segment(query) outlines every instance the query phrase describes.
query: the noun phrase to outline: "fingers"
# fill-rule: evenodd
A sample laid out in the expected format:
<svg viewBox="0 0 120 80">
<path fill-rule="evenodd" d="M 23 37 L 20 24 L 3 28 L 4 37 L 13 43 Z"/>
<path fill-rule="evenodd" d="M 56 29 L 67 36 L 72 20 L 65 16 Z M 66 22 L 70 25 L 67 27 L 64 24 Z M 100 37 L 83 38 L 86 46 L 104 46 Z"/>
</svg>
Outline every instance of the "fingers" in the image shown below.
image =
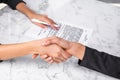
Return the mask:
<svg viewBox="0 0 120 80">
<path fill-rule="evenodd" d="M 55 22 L 49 18 L 47 17 L 43 17 L 44 22 L 46 22 L 54 29 L 55 29 L 55 25 L 54 27 Z"/>
<path fill-rule="evenodd" d="M 61 53 L 59 56 L 60 57 L 55 58 L 61 60 L 61 62 L 63 62 L 67 60 Z"/>
<path fill-rule="evenodd" d="M 44 54 L 46 55 L 43 55 L 39 56 L 43 59 L 49 58 L 48 57 L 48 55 Z"/>
<path fill-rule="evenodd" d="M 50 62 L 52 59 L 52 57 L 49 57 L 45 59 L 46 62 Z"/>
<path fill-rule="evenodd" d="M 64 51 L 60 54 L 66 59 L 64 60 L 66 60 L 72 56 L 72 55 Z"/>
<path fill-rule="evenodd" d="M 49 26 L 50 24 L 50 28 L 51 26 L 54 30 L 58 30 L 57 26 L 55 26 L 56 23 L 46 15 L 41 14 L 37 14 L 35 12 L 31 18 L 30 16 L 30 19 L 34 19 L 39 20 L 36 22 L 37 21 L 32 21 L 35 25 L 40 26 L 42 28 L 47 28 L 47 25 L 44 25 L 41 23 L 39 21 L 42 21 L 48 24 Z"/>
<path fill-rule="evenodd" d="M 67 59 L 71 57 L 71 55 L 63 50 L 62 50 L 58 57 L 56 57 L 54 58 L 54 62 L 59 63 L 66 61 Z"/>
<path fill-rule="evenodd" d="M 62 62 L 62 60 L 58 58 L 53 58 L 47 55 L 45 56 L 46 55 L 42 55 L 41 58 L 45 61 L 51 64 L 51 63 L 56 62 L 54 63 L 58 63 Z"/>
<path fill-rule="evenodd" d="M 47 63 L 51 64 L 55 61 L 51 60 Z"/>
<path fill-rule="evenodd" d="M 57 26 L 55 26 L 56 23 L 46 15 L 42 15 L 43 17 L 42 16 L 43 20 L 43 21 L 47 22 L 52 28 L 56 30 Z"/>
<path fill-rule="evenodd" d="M 54 62 L 51 56 L 50 58 L 48 55 L 41 55 L 40 57 L 47 62 L 50 63 L 50 64 Z"/>
<path fill-rule="evenodd" d="M 72 56 L 68 53 L 63 50 L 70 48 L 69 47 L 69 42 L 68 42 L 65 40 L 61 38 L 55 37 L 50 37 L 48 38 L 41 44 L 44 45 L 56 44 L 61 47 L 63 48 L 59 48 L 58 53 L 57 52 L 56 56 L 53 57 L 55 62 L 59 63 L 65 61 Z"/>
<path fill-rule="evenodd" d="M 64 56 L 60 55 L 59 57 L 55 57 L 53 58 L 47 55 L 41 55 L 41 58 L 47 62 L 51 64 L 51 63 L 56 62 L 54 63 L 59 63 L 65 61 L 66 59 L 62 57 Z"/>
<path fill-rule="evenodd" d="M 57 64 L 62 62 L 63 61 L 58 58 L 55 58 L 53 59 L 56 64 L 57 62 Z"/>
<path fill-rule="evenodd" d="M 55 22 L 46 15 L 41 14 L 40 18 L 39 16 L 38 19 L 47 23 L 55 30 L 57 30 L 57 27 L 53 24 L 57 24 Z"/>
<path fill-rule="evenodd" d="M 60 56 L 59 54 L 59 57 L 55 57 L 53 58 L 47 55 L 43 55 L 39 56 L 42 57 L 40 58 L 51 64 L 54 62 L 56 63 L 60 63 L 63 62 L 68 59 L 68 58 L 72 55 L 68 56 L 69 55 L 63 52 Z M 39 54 L 33 54 L 32 59 L 35 59 L 38 55 Z M 64 54 L 64 55 L 63 56 L 63 54 Z M 65 58 L 64 59 L 64 57 L 65 57 Z"/>
<path fill-rule="evenodd" d="M 40 55 L 41 59 L 42 59 L 51 64 L 52 63 L 54 62 L 57 63 L 63 62 L 67 59 L 63 57 L 65 56 L 61 55 L 66 53 L 62 52 L 63 53 L 58 55 L 60 56 L 56 57 L 53 58 L 45 54 L 46 55 Z M 34 59 L 40 54 L 33 54 L 32 57 L 32 59 Z"/>
<path fill-rule="evenodd" d="M 44 25 L 37 22 L 33 22 L 34 24 L 41 27 L 42 28 L 47 29 L 47 26 Z"/>
<path fill-rule="evenodd" d="M 70 46 L 70 42 L 58 37 L 54 36 L 52 37 L 50 37 L 45 40 L 42 44 L 44 46 L 50 45 L 51 44 L 56 44 L 65 49 L 68 49 Z"/>
<path fill-rule="evenodd" d="M 57 63 L 63 62 L 61 59 L 57 58 L 47 57 L 49 58 L 43 59 L 47 62 L 50 63 L 50 64 L 54 62 Z"/>
</svg>

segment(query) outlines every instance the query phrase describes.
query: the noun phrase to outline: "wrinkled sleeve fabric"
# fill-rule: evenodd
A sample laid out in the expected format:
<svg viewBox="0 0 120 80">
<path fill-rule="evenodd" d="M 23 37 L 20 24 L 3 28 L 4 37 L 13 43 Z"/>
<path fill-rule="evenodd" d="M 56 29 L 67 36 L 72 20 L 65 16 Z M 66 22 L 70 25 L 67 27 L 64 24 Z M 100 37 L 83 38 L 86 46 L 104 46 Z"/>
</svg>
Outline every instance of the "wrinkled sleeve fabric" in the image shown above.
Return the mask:
<svg viewBox="0 0 120 80">
<path fill-rule="evenodd" d="M 22 0 L 0 0 L 1 3 L 5 3 L 9 6 L 14 10 L 16 9 L 16 6 L 21 2 L 22 2 L 26 3 Z"/>
<path fill-rule="evenodd" d="M 3 60 L 0 60 L 1 63 Z M 1 46 L 1 42 L 0 44 Z"/>
<path fill-rule="evenodd" d="M 100 72 L 113 77 L 118 78 L 120 79 L 120 57 L 118 57 L 108 54 L 104 52 L 100 52 L 94 49 L 87 47 L 86 48 L 86 49 L 84 57 L 82 61 L 80 59 L 78 62 L 79 65 L 83 66 L 96 71 Z"/>
</svg>

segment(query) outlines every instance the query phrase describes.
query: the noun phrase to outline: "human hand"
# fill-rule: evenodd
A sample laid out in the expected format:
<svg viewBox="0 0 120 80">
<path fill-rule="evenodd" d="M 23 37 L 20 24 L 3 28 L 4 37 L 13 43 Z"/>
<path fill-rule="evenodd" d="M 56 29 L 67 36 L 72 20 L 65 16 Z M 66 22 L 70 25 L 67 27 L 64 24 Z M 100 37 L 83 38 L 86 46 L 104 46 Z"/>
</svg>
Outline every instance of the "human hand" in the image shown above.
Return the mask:
<svg viewBox="0 0 120 80">
<path fill-rule="evenodd" d="M 53 29 L 57 30 L 58 29 L 55 25 L 54 27 L 55 23 L 55 22 L 46 15 L 40 14 L 38 14 L 25 5 L 25 4 L 26 3 L 23 2 L 19 3 L 16 7 L 16 9 L 27 16 L 30 20 L 30 21 L 33 19 L 35 19 L 45 22 L 50 25 Z M 42 28 L 46 28 L 48 27 L 44 25 L 39 23 L 35 22 L 32 21 L 32 22 L 38 26 L 40 26 Z"/>
<path fill-rule="evenodd" d="M 49 25 L 55 30 L 58 30 L 58 27 L 54 25 L 56 24 L 56 23 L 46 15 L 42 14 L 38 14 L 34 13 L 29 17 L 33 24 L 34 23 L 36 25 L 41 27 L 42 28 L 43 28 L 47 29 L 47 26 L 41 23 L 35 22 L 31 20 L 34 19 L 45 22 Z"/>
<path fill-rule="evenodd" d="M 52 63 L 54 59 L 54 62 L 59 63 L 64 61 L 69 57 L 67 52 L 64 51 L 64 49 L 55 44 L 52 44 L 48 46 L 43 46 L 41 45 L 42 43 L 45 39 L 41 40 L 40 41 L 38 40 L 32 42 L 33 45 L 35 45 L 35 47 L 33 47 L 33 54 L 34 54 L 33 58 L 35 58 L 39 55 L 42 57 L 48 58 L 46 59 L 45 60 L 45 61 L 49 61 L 49 63 Z"/>
<path fill-rule="evenodd" d="M 65 51 L 69 53 L 69 54 L 74 56 L 82 60 L 84 56 L 85 50 L 85 46 L 79 43 L 73 42 L 68 41 L 58 37 L 53 36 L 55 37 L 50 37 L 43 42 L 43 45 L 46 46 L 52 44 L 56 44 L 63 48 L 64 48 Z M 43 59 L 48 59 L 46 58 L 45 58 L 42 56 Z M 48 56 L 48 58 L 49 58 L 49 57 Z"/>
</svg>

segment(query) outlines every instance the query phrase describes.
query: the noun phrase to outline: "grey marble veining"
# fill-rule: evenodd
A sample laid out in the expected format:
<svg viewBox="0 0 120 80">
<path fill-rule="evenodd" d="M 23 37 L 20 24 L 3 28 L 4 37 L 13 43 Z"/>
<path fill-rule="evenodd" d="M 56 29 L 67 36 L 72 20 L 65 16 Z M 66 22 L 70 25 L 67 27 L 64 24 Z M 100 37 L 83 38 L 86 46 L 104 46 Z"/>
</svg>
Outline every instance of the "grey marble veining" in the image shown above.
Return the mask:
<svg viewBox="0 0 120 80">
<path fill-rule="evenodd" d="M 58 1 L 50 0 L 25 0 L 30 7 L 37 12 L 42 13 L 48 14 L 52 19 L 76 25 L 87 28 L 89 28 L 93 29 L 93 33 L 89 41 L 87 46 L 89 46 L 98 50 L 108 52 L 108 53 L 113 55 L 120 56 L 120 8 L 115 7 L 111 5 L 99 1 L 93 0 L 56 0 Z M 77 64 L 77 59 L 73 57 L 65 62 L 60 64 L 49 64 L 38 58 L 34 60 L 31 59 L 31 55 L 27 56 L 26 56 L 9 60 L 4 62 L 0 63 L 0 80 L 118 80 L 116 79 L 105 75 L 86 68 L 82 67 Z M 24 33 L 31 27 L 36 26 L 30 22 L 25 16 L 17 11 L 13 11 L 7 7 L 1 10 L 0 11 L 0 42 L 4 44 L 5 43 L 17 43 L 32 40 L 34 40 L 25 36 L 24 37 Z"/>
</svg>

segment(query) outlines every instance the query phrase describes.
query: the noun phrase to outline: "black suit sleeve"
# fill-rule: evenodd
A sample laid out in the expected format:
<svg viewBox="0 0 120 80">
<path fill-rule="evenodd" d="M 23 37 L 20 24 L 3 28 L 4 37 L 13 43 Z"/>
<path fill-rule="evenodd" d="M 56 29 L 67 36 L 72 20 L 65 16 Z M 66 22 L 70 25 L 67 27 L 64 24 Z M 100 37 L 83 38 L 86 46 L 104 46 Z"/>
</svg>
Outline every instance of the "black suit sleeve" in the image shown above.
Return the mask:
<svg viewBox="0 0 120 80">
<path fill-rule="evenodd" d="M 80 59 L 78 62 L 79 65 L 83 66 L 96 71 L 106 74 L 113 77 L 118 78 L 120 79 L 120 57 L 115 57 L 117 56 L 110 55 L 104 52 L 100 52 L 94 49 L 93 49 L 86 47 L 86 49 L 84 57 L 82 61 Z"/>
<path fill-rule="evenodd" d="M 22 0 L 0 0 L 0 2 L 8 4 L 8 6 L 9 6 L 13 9 L 15 10 L 18 3 L 19 4 L 21 2 L 22 2 L 26 3 Z"/>
</svg>

